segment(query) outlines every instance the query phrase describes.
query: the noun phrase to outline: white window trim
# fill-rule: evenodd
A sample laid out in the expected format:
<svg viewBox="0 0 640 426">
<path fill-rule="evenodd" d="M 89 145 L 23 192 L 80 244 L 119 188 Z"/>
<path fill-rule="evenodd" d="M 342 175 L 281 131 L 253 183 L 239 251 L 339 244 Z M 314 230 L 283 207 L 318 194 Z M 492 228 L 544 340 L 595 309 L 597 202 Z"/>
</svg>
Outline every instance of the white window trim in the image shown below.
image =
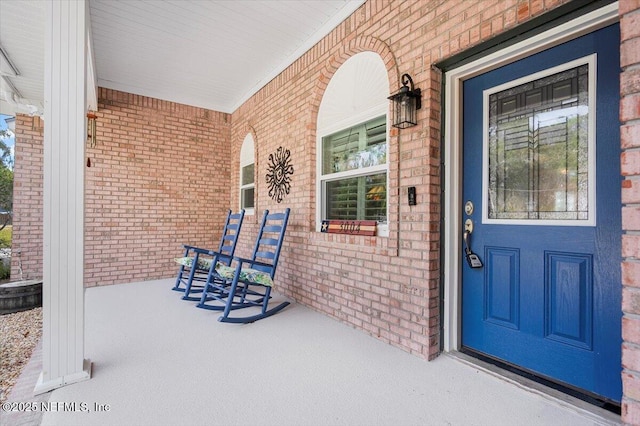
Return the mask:
<svg viewBox="0 0 640 426">
<path fill-rule="evenodd" d="M 386 171 L 387 177 L 387 223 L 378 223 L 376 236 L 388 237 L 389 233 L 388 223 L 389 213 L 389 154 L 390 150 L 389 137 L 389 119 L 388 110 L 389 104 L 386 102 L 375 106 L 363 112 L 331 125 L 322 129 L 318 129 L 316 141 L 316 221 L 316 232 L 320 232 L 321 228 L 323 213 L 326 207 L 323 197 L 323 187 L 325 182 L 341 179 L 347 177 L 354 177 L 373 174 L 380 172 Z M 386 140 L 387 160 L 385 164 L 370 167 L 329 174 L 322 174 L 322 142 L 323 138 L 339 131 L 363 124 L 368 121 L 385 115 L 386 123 Z"/>
<path fill-rule="evenodd" d="M 461 109 L 462 89 L 462 82 L 467 79 L 583 35 L 612 24 L 618 21 L 618 1 L 604 7 L 557 26 L 547 31 L 449 71 L 445 75 L 445 118 L 444 135 L 445 183 L 444 215 L 445 219 L 444 232 L 444 282 L 443 345 L 442 349 L 446 352 L 459 350 L 461 343 L 461 323 L 460 294 L 461 275 L 460 271 L 461 261 L 462 195 L 461 186 L 462 180 L 461 159 L 462 113 Z"/>
</svg>

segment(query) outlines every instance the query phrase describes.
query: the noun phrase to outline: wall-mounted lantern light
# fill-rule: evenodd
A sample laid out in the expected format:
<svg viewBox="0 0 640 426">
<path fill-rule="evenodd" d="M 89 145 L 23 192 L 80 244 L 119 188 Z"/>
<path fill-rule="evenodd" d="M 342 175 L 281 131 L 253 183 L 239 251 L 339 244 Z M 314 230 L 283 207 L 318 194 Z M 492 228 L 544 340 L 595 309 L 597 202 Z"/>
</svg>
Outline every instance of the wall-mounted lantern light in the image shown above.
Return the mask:
<svg viewBox="0 0 640 426">
<path fill-rule="evenodd" d="M 405 128 L 413 126 L 417 124 L 416 113 L 421 107 L 421 89 L 418 88 L 414 89 L 412 78 L 407 74 L 403 74 L 401 80 L 403 85 L 397 93 L 388 98 L 393 102 L 393 109 L 392 126 L 399 128 Z"/>
</svg>

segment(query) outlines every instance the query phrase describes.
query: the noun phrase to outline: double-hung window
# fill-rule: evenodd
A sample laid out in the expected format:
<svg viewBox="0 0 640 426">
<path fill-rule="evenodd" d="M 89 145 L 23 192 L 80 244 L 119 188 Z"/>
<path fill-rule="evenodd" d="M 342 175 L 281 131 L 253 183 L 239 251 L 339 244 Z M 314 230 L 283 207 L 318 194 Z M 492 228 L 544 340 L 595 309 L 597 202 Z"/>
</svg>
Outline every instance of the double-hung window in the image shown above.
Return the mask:
<svg viewBox="0 0 640 426">
<path fill-rule="evenodd" d="M 252 137 L 249 133 L 243 142 L 240 158 L 240 208 L 244 208 L 247 214 L 253 214 L 255 206 L 255 181 L 254 142 Z"/>
<path fill-rule="evenodd" d="M 254 163 L 248 165 L 242 166 L 241 177 L 241 208 L 244 208 L 246 210 L 254 208 L 254 191 L 255 187 L 254 178 Z"/>
<path fill-rule="evenodd" d="M 387 157 L 387 130 L 386 115 L 368 121 L 322 137 L 321 144 L 322 153 L 320 182 L 322 202 L 322 219 L 349 220 L 374 220 L 378 222 L 378 235 L 386 235 L 387 213 L 388 162 Z"/>
<path fill-rule="evenodd" d="M 349 58 L 338 68 L 328 84 L 319 107 L 317 122 L 316 169 L 316 230 L 322 231 L 322 220 L 342 220 L 346 221 L 373 220 L 377 222 L 376 236 L 389 236 L 388 224 L 389 146 L 387 131 L 387 114 L 389 107 L 389 75 L 382 57 L 377 52 L 365 51 L 356 54 Z"/>
</svg>

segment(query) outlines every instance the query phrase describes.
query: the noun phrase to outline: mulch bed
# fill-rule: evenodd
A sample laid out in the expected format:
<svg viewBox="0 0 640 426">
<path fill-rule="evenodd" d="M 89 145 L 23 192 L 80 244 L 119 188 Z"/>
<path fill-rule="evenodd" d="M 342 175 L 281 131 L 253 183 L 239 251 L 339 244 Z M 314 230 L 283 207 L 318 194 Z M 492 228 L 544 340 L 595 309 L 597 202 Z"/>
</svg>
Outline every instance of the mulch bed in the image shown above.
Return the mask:
<svg viewBox="0 0 640 426">
<path fill-rule="evenodd" d="M 0 403 L 5 402 L 12 388 L 20 375 L 21 371 L 28 362 L 34 349 L 42 335 L 42 307 L 25 311 L 4 315 L 0 315 Z"/>
</svg>

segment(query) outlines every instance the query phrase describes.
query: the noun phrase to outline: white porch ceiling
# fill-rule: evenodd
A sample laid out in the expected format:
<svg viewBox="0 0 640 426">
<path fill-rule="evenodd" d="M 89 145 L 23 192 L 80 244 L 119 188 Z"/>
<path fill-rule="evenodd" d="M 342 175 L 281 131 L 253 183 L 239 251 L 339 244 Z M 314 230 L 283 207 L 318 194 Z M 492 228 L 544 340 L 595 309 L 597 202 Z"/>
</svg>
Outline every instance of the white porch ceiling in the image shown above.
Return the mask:
<svg viewBox="0 0 640 426">
<path fill-rule="evenodd" d="M 35 113 L 43 111 L 44 76 L 44 31 L 45 3 L 41 1 L 0 0 L 0 44 L 4 49 L 19 72 L 17 77 L 0 52 L 0 113 L 13 115 L 17 112 L 24 113 Z"/>
<path fill-rule="evenodd" d="M 128 0 L 89 0 L 95 63 L 99 86 L 229 113 L 233 111 L 357 9 L 365 0 Z M 0 78 L 0 113 L 29 112 L 19 108 L 21 104 L 41 106 L 43 99 L 45 1 L 0 0 L 0 42 L 21 74 L 16 77 L 0 55 L 0 71 L 5 78 Z M 20 94 L 13 96 L 14 89 L 6 82 L 7 78 Z M 19 98 L 23 102 L 12 105 L 11 99 Z"/>
</svg>

